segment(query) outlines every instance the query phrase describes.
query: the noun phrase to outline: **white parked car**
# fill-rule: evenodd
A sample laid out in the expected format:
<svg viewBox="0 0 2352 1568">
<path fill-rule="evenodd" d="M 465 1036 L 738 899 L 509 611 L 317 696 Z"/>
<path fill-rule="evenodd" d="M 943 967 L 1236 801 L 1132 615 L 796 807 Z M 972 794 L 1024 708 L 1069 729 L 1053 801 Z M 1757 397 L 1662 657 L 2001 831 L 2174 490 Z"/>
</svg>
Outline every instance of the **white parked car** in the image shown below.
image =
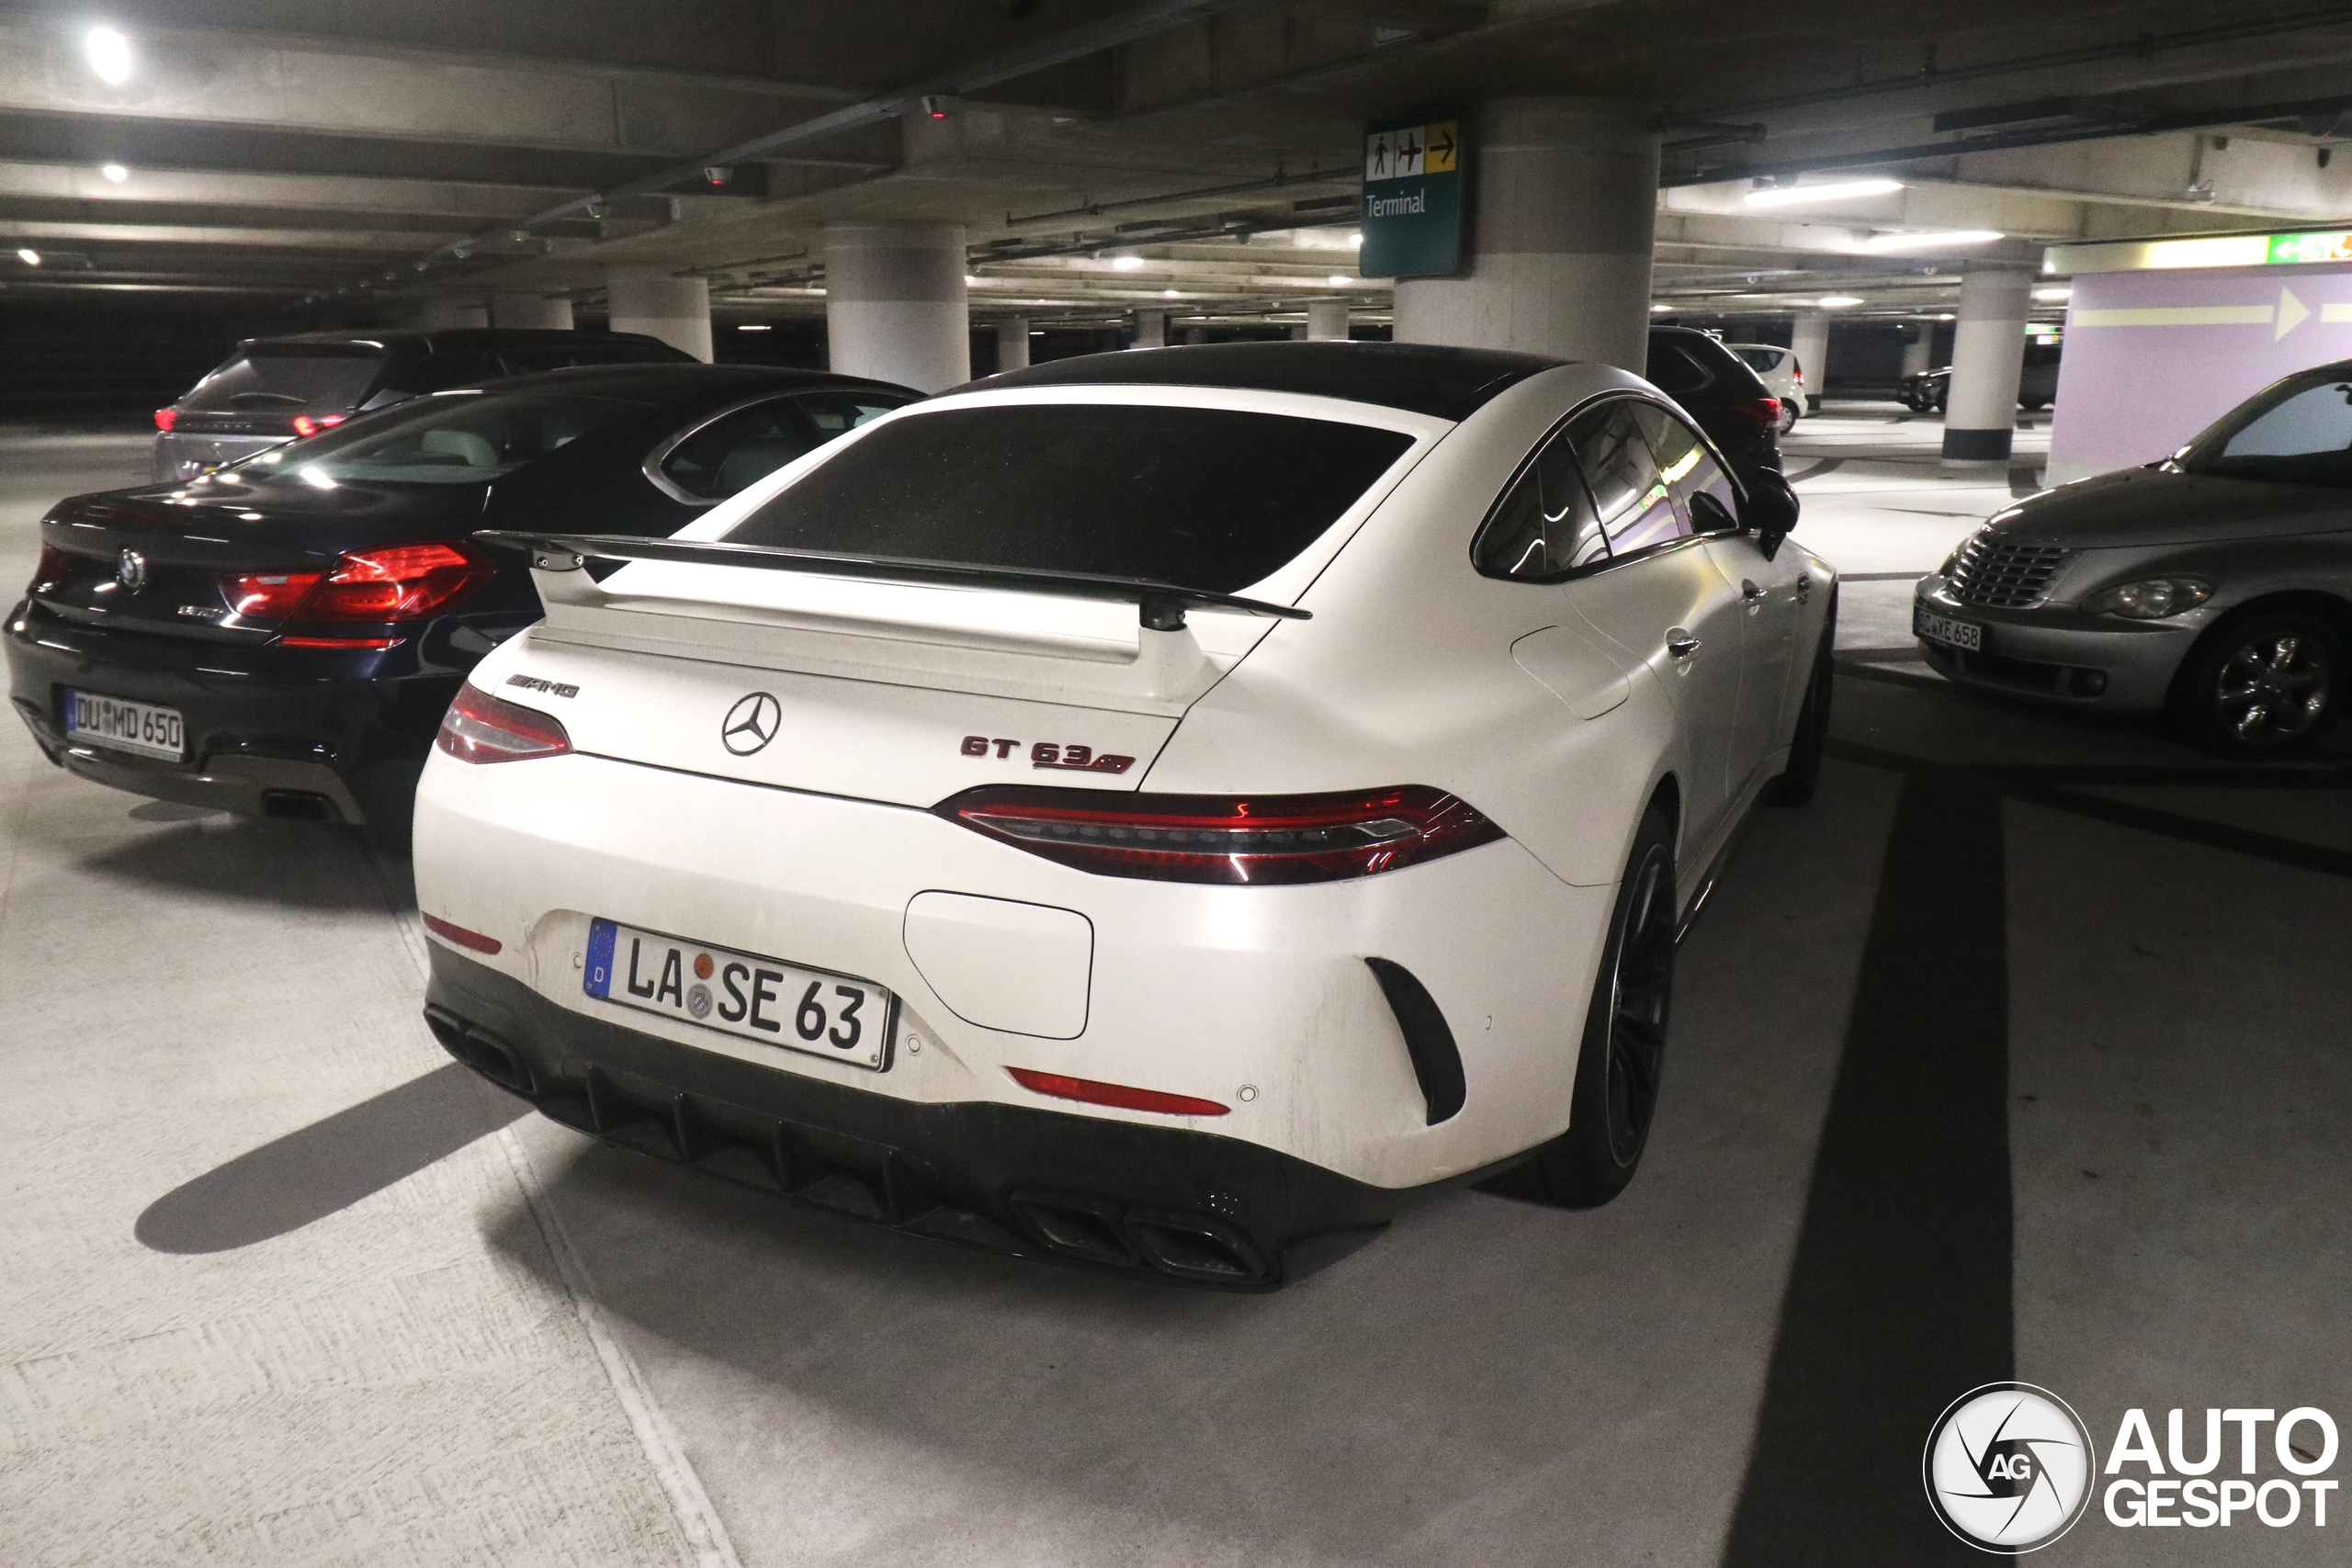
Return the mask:
<svg viewBox="0 0 2352 1568">
<path fill-rule="evenodd" d="M 1792 348 L 1778 345 L 1748 344 L 1725 344 L 1727 348 L 1756 371 L 1781 405 L 1781 434 L 1788 434 L 1805 409 L 1805 379 L 1801 363 Z"/>
<path fill-rule="evenodd" d="M 1604 367 L 1420 345 L 1274 343 L 1106 355 L 1016 371 L 884 416 L 782 469 L 671 539 L 485 535 L 532 548 L 548 618 L 484 658 L 449 713 L 417 802 L 414 874 L 434 951 L 428 1020 L 452 1054 L 575 1128 L 922 1233 L 1232 1287 L 1272 1285 L 1296 1243 L 1380 1223 L 1401 1191 L 1532 1158 L 1533 1181 L 1561 1203 L 1605 1202 L 1633 1176 L 1656 1107 L 1678 935 L 1751 801 L 1809 795 L 1826 716 L 1834 573 L 1784 536 L 1796 502 L 1776 475 L 1742 493 L 1700 434 L 1638 378 Z M 600 581 L 582 560 L 627 561 Z"/>
</svg>

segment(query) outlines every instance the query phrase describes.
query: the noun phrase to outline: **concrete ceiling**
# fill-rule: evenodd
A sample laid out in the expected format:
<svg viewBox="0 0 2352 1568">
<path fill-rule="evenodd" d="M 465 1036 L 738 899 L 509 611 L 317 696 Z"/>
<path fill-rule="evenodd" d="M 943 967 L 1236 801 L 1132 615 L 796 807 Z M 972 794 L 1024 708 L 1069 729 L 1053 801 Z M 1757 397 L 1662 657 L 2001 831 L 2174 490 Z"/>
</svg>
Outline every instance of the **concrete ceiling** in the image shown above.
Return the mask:
<svg viewBox="0 0 2352 1568">
<path fill-rule="evenodd" d="M 1666 144 L 1655 298 L 1669 310 L 1769 313 L 1835 294 L 1890 314 L 1947 310 L 1966 258 L 2038 260 L 2043 242 L 2332 221 L 2352 213 L 2352 161 L 2328 155 L 2352 90 L 2352 5 L 1979 0 L 1964 7 L 1711 0 L 1155 0 L 1118 6 L 1088 0 L 120 0 L 105 7 L 0 5 L 0 291 L 236 291 L 345 314 L 508 289 L 595 299 L 616 264 L 705 275 L 722 313 L 759 317 L 821 309 L 820 224 L 839 217 L 954 220 L 969 230 L 975 313 L 1080 317 L 1151 307 L 1219 319 L 1297 312 L 1308 298 L 1348 297 L 1365 318 L 1386 313 L 1388 287 L 1356 276 L 1351 239 L 1361 127 L 1372 116 L 1527 91 L 1621 98 L 1654 111 Z M 1757 179 L 1805 180 L 1899 178 L 1904 188 L 1877 197 L 1758 209 L 1746 200 Z M 101 24 L 129 41 L 128 73 L 108 82 L 89 50 Z M 1994 231 L 2000 240 L 1886 248 L 1888 235 Z M 907 99 L 936 90 L 939 118 Z"/>
</svg>

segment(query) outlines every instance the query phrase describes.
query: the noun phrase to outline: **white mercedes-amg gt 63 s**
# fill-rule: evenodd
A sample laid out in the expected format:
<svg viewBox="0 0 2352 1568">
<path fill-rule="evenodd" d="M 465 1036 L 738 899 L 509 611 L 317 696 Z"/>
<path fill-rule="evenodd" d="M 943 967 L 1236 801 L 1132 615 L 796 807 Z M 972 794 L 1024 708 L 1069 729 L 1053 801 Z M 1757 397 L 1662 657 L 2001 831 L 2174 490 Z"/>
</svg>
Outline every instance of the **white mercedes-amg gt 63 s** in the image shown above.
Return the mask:
<svg viewBox="0 0 2352 1568">
<path fill-rule="evenodd" d="M 1777 473 L 1734 479 L 1683 414 L 1639 378 L 1601 366 L 1419 345 L 1270 343 L 1101 355 L 1003 375 L 883 416 L 784 468 L 667 541 L 582 535 L 482 536 L 532 552 L 547 618 L 484 659 L 448 713 L 417 801 L 414 874 L 434 959 L 427 1019 L 451 1054 L 558 1120 L 612 1141 L 918 1233 L 1225 1287 L 1266 1288 L 1303 1265 L 1299 1243 L 1379 1224 L 1405 1190 L 1530 1167 L 1514 1179 L 1566 1205 L 1605 1202 L 1633 1176 L 1657 1105 L 1677 938 L 1753 801 L 1809 795 L 1826 724 L 1835 572 L 1791 541 L 1796 501 Z"/>
</svg>

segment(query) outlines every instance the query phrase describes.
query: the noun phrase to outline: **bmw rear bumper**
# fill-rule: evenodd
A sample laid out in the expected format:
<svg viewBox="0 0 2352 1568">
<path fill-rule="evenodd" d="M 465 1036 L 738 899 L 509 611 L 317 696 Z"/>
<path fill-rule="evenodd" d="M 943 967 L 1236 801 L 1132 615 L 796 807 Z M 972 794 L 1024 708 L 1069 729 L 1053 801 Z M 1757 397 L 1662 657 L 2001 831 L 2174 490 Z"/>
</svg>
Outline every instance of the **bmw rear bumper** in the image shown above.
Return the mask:
<svg viewBox="0 0 2352 1568">
<path fill-rule="evenodd" d="M 1301 1245 L 1384 1224 L 1397 1196 L 1259 1145 L 1184 1127 L 1144 1125 L 989 1100 L 924 1103 L 750 1063 L 563 1009 L 507 975 L 434 943 L 426 1021 L 451 1055 L 555 1120 L 615 1145 L 911 1234 L 1018 1256 L 1046 1257 L 1126 1273 L 1234 1290 L 1272 1288 L 1313 1255 Z"/>
<path fill-rule="evenodd" d="M 387 650 L 293 650 L 194 640 L 84 626 L 25 603 L 9 616 L 5 637 L 12 704 L 50 761 L 95 782 L 143 795 L 250 814 L 308 817 L 355 823 L 404 818 L 424 757 L 463 674 L 420 660 L 408 648 Z M 78 690 L 175 708 L 187 723 L 187 752 L 178 762 L 79 742 L 64 730 L 62 693 Z"/>
</svg>

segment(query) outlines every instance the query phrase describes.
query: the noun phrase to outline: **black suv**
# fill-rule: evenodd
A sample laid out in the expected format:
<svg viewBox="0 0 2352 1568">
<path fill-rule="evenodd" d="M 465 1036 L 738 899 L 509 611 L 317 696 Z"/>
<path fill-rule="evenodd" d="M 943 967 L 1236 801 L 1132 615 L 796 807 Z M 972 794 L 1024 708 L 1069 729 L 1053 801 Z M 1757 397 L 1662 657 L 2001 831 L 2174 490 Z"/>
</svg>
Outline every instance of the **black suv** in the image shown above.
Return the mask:
<svg viewBox="0 0 2352 1568">
<path fill-rule="evenodd" d="M 158 431 L 151 473 L 156 483 L 175 483 L 337 423 L 355 412 L 380 408 L 413 396 L 514 375 L 590 365 L 694 362 L 692 356 L 653 337 L 631 333 L 585 333 L 563 330 L 470 328 L 433 331 L 322 333 L 242 341 L 228 358 L 172 405 L 154 413 Z"/>
<path fill-rule="evenodd" d="M 1756 372 L 1719 339 L 1698 329 L 1653 325 L 1649 330 L 1645 378 L 1683 407 L 1736 470 L 1780 469 L 1780 403 Z"/>
</svg>

